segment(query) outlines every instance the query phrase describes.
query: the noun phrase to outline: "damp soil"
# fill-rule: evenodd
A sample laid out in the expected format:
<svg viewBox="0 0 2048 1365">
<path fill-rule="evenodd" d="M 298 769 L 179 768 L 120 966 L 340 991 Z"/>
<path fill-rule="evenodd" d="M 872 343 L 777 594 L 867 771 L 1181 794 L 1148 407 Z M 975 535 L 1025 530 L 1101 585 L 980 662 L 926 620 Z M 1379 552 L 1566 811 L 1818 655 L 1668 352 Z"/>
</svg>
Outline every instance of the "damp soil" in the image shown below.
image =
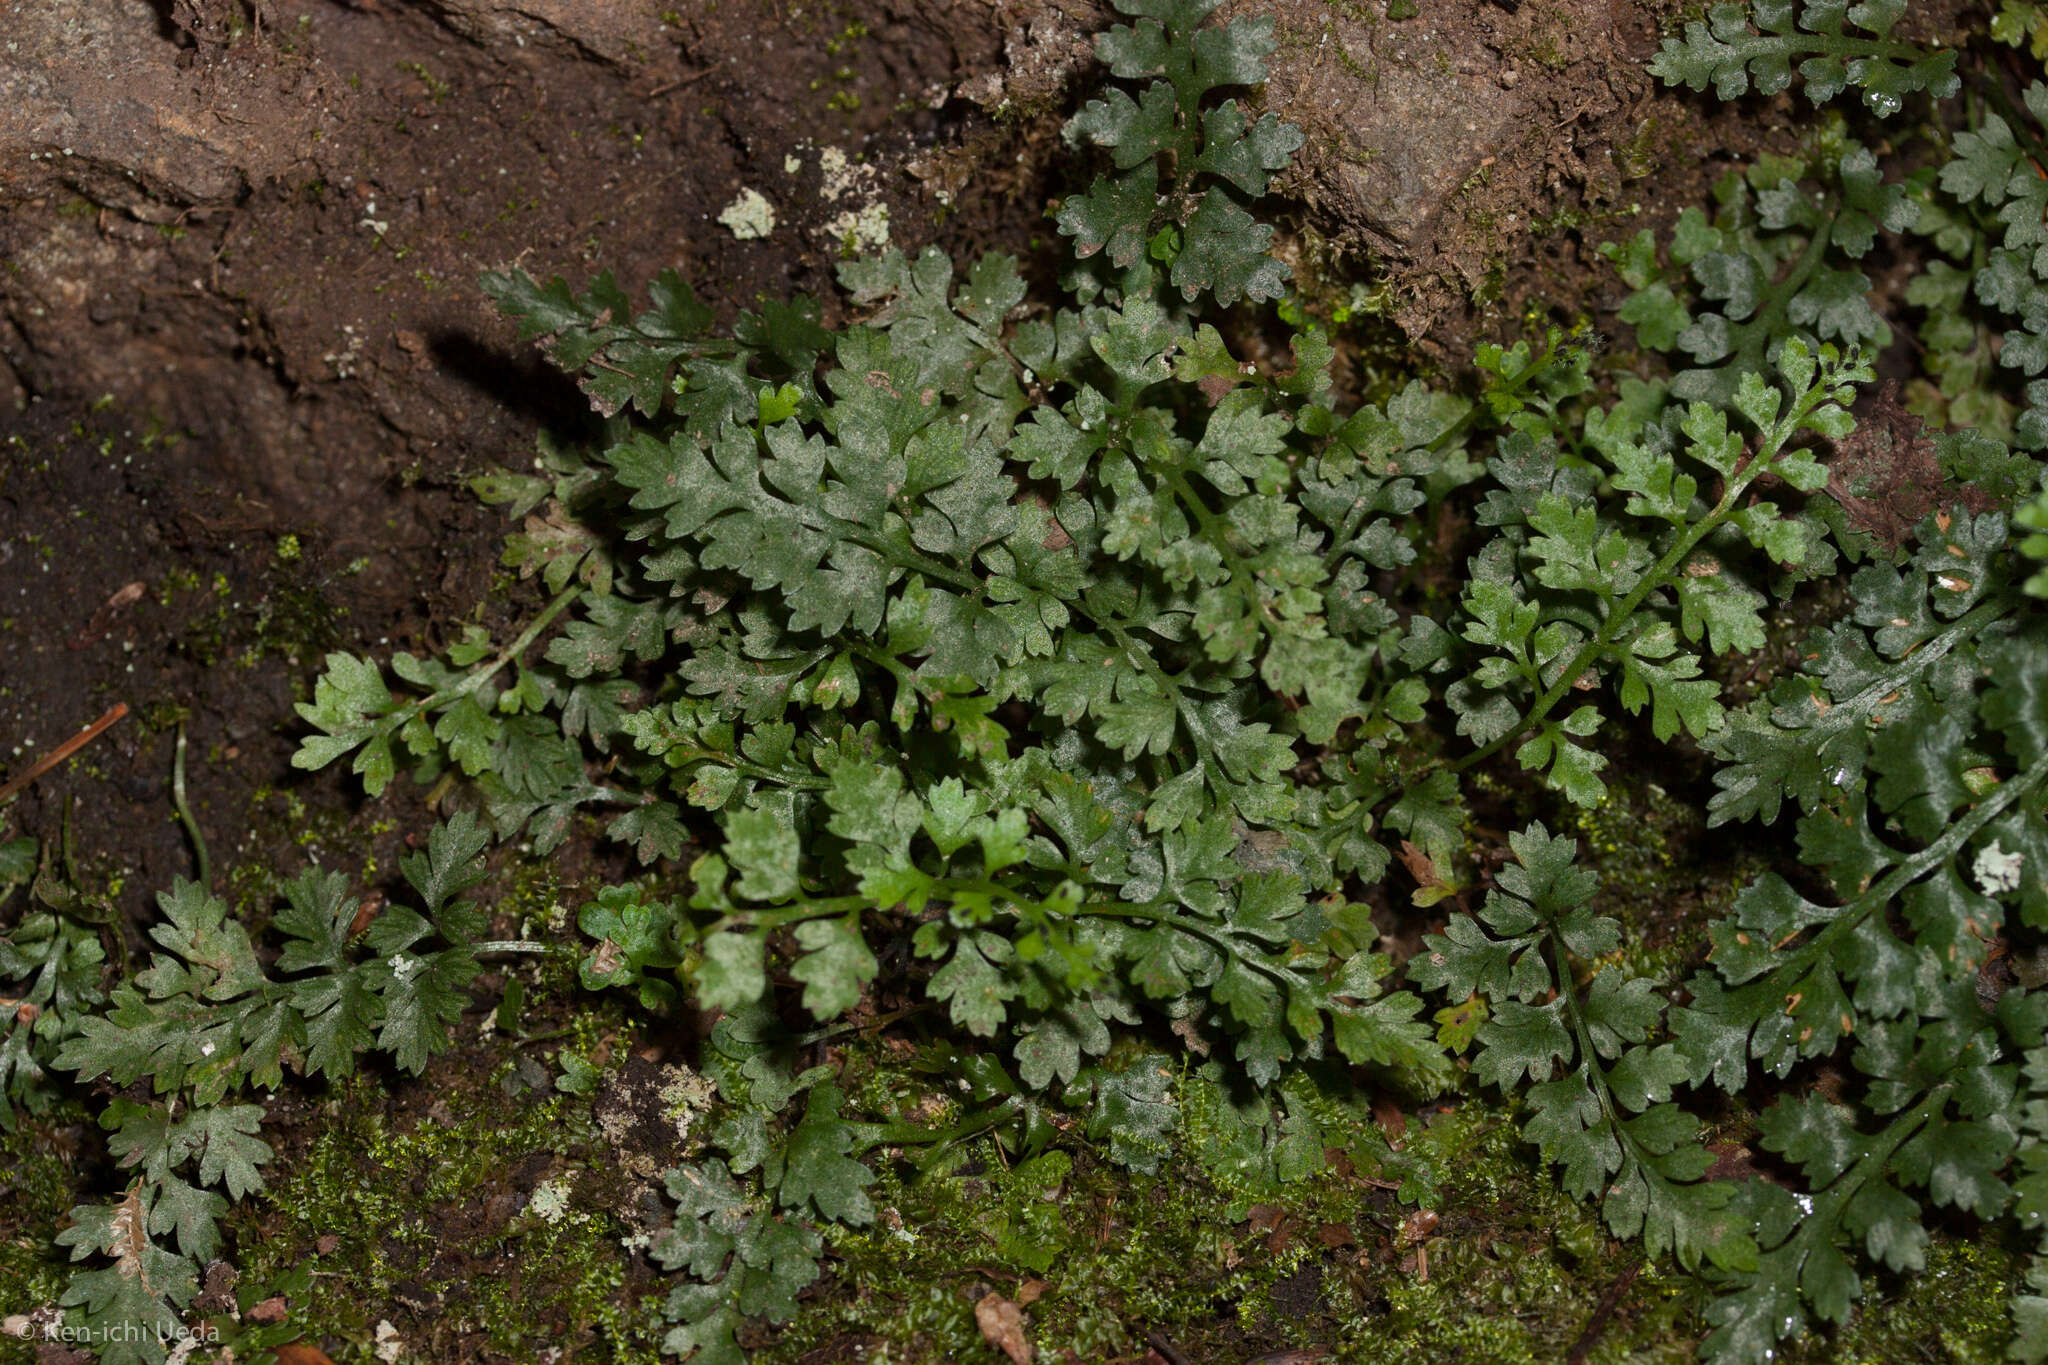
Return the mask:
<svg viewBox="0 0 2048 1365">
<path fill-rule="evenodd" d="M 324 810 L 352 810 L 348 781 L 293 772 L 293 712 L 324 651 L 431 650 L 480 614 L 493 627 L 516 618 L 530 596 L 495 567 L 502 520 L 466 490 L 474 474 L 528 464 L 539 431 L 570 440 L 593 429 L 587 406 L 488 307 L 476 276 L 509 263 L 582 282 L 605 270 L 630 286 L 673 267 L 723 313 L 804 292 L 833 302 L 834 217 L 876 203 L 892 208 L 899 243 L 1029 250 L 1041 224 L 1015 222 L 1009 204 L 1043 192 L 1044 164 L 994 173 L 941 217 L 902 183 L 860 168 L 958 138 L 961 112 L 930 108 L 930 95 L 996 55 L 989 24 L 942 27 L 917 8 L 694 5 L 654 22 L 654 43 L 594 51 L 552 29 L 475 33 L 462 8 L 360 3 L 262 6 L 267 28 L 226 39 L 234 10 L 180 5 L 153 20 L 216 118 L 262 94 L 295 146 L 287 164 L 220 203 L 181 203 L 131 181 L 109 191 L 106 166 L 50 178 L 25 162 L 0 175 L 0 576 L 0 773 L 15 773 L 117 703 L 130 714 L 63 768 L 38 780 L 9 816 L 24 831 L 55 834 L 72 809 L 74 853 L 97 868 L 131 918 L 146 917 L 152 892 L 195 870 L 194 851 L 168 803 L 175 735 L 186 732 L 189 801 L 218 864 L 252 847 L 251 800 L 281 790 Z M 742 189 L 757 187 L 780 211 L 773 236 L 744 242 L 716 220 Z M 828 148 L 855 166 L 849 187 L 831 187 Z M 989 150 L 1024 138 L 990 125 L 975 131 Z"/>
</svg>

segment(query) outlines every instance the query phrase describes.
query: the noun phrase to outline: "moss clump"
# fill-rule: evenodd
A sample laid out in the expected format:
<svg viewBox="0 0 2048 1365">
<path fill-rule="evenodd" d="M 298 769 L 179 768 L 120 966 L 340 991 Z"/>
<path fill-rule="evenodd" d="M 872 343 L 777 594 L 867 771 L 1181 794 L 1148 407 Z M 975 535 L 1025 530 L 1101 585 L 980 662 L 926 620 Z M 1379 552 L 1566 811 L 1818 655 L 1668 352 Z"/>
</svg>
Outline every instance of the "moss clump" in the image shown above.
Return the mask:
<svg viewBox="0 0 2048 1365">
<path fill-rule="evenodd" d="M 11 1130 L 0 1131 L 0 1288 L 0 1314 L 27 1313 L 57 1301 L 69 1276 L 65 1258 L 53 1242 L 60 1221 L 76 1200 L 79 1175 L 73 1168 L 75 1135 L 91 1127 L 90 1115 L 77 1103 L 67 1103 L 40 1117 L 22 1117 Z M 13 1365 L 37 1359 L 33 1344 L 0 1333 L 0 1365 Z"/>
<path fill-rule="evenodd" d="M 1341 1160 L 1252 1204 L 1243 1190 L 1225 1188 L 1184 1157 L 1147 1177 L 1060 1152 L 1007 1168 L 988 1144 L 956 1175 L 922 1176 L 905 1163 L 884 1168 L 873 1192 L 881 1216 L 870 1229 L 832 1233 L 834 1280 L 796 1323 L 761 1348 L 761 1361 L 792 1361 L 861 1348 L 869 1362 L 967 1358 L 984 1352 L 972 1305 L 983 1292 L 1028 1299 L 1027 1328 L 1041 1358 L 1107 1359 L 1145 1353 L 1150 1331 L 1168 1336 L 1190 1359 L 1234 1359 L 1276 1350 L 1347 1345 L 1341 1358 L 1391 1365 L 1438 1365 L 1445 1359 L 1536 1362 L 1560 1360 L 1592 1323 L 1627 1260 L 1600 1228 L 1594 1211 L 1561 1194 L 1518 1137 L 1512 1114 L 1474 1104 L 1413 1125 L 1407 1156 L 1440 1174 L 1434 1215 L 1403 1206 L 1376 1176 Z M 1693 1339 L 1682 1330 L 1697 1290 L 1666 1267 L 1644 1267 L 1601 1320 L 1587 1360 L 1677 1362 L 1690 1358 Z"/>
<path fill-rule="evenodd" d="M 171 576 L 158 601 L 169 608 L 181 594 L 194 594 L 186 621 L 178 632 L 177 648 L 208 668 L 231 664 L 248 669 L 273 656 L 292 666 L 318 657 L 341 642 L 347 608 L 326 594 L 336 573 L 318 573 L 294 534 L 281 537 L 273 561 L 265 567 L 260 583 L 249 589 L 237 589 L 224 574 L 216 574 L 210 583 Z"/>
<path fill-rule="evenodd" d="M 1148 1333 L 1164 1334 L 1190 1359 L 1234 1359 L 1287 1349 L 1337 1348 L 1337 1359 L 1380 1365 L 1440 1365 L 1446 1359 L 1536 1365 L 1580 1352 L 1587 1365 L 1680 1365 L 1694 1358 L 1703 1287 L 1668 1262 L 1647 1263 L 1605 1234 L 1596 1209 L 1565 1195 L 1519 1135 L 1519 1112 L 1476 1101 L 1411 1123 L 1403 1154 L 1437 1181 L 1419 1212 L 1399 1202 L 1375 1173 L 1338 1161 L 1309 1179 L 1259 1193 L 1226 1187 L 1183 1155 L 1156 1176 L 1141 1176 L 1061 1151 L 1007 1167 L 993 1144 L 980 1144 L 952 1174 L 923 1175 L 907 1162 L 879 1163 L 875 1225 L 831 1233 L 832 1276 L 793 1325 L 756 1343 L 762 1363 L 860 1356 L 868 1362 L 984 1358 L 973 1302 L 986 1292 L 1027 1300 L 1026 1329 L 1041 1358 L 1109 1359 L 1145 1353 Z M 2000 1357 L 2013 1261 L 2004 1250 L 1948 1241 L 1930 1249 L 1928 1269 L 1891 1302 L 1831 1337 L 1806 1339 L 1788 1358 L 1818 1365 L 1857 1365 L 1906 1359 L 1992 1362 Z M 880 1072 L 865 1087 L 909 1104 L 916 1080 Z"/>
<path fill-rule="evenodd" d="M 1806 1338 L 1785 1353 L 1788 1365 L 1891 1365 L 1903 1361 L 1949 1362 L 1958 1365 L 2004 1361 L 2013 1334 L 2008 1304 L 2022 1267 L 2006 1248 L 1977 1241 L 1938 1241 L 1928 1248 L 1926 1268 L 1914 1277 L 1866 1285 L 1869 1307 L 1835 1333 Z"/>
<path fill-rule="evenodd" d="M 290 1313 L 324 1336 L 358 1344 L 372 1342 L 378 1321 L 392 1317 L 411 1351 L 432 1359 L 460 1341 L 518 1358 L 535 1358 L 546 1346 L 575 1344 L 581 1359 L 650 1360 L 647 1327 L 625 1290 L 629 1263 L 620 1248 L 626 1230 L 609 1208 L 585 1193 L 597 1181 L 585 1168 L 584 1144 L 594 1137 L 585 1104 L 560 1095 L 516 1094 L 523 1071 L 508 1047 L 496 1057 L 472 1056 L 433 1071 L 421 1084 L 444 1085 L 422 1116 L 406 1122 L 390 1118 L 374 1081 L 358 1077 L 322 1106 L 311 1146 L 281 1159 L 267 1196 L 240 1237 L 247 1281 L 278 1282 L 308 1255 L 318 1254 L 318 1273 Z M 533 1189 L 545 1183 L 557 1194 L 544 1219 L 526 1207 Z"/>
</svg>

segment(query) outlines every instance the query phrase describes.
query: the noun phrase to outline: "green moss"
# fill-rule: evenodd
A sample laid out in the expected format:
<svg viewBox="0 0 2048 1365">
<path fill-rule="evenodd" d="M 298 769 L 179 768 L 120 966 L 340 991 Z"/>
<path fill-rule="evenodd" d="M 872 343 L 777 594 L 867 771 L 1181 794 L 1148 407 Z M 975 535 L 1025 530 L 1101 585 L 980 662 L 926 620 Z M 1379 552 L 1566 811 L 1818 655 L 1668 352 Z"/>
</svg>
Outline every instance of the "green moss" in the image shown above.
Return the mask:
<svg viewBox="0 0 2048 1365">
<path fill-rule="evenodd" d="M 347 811 L 310 808 L 295 790 L 277 790 L 265 785 L 252 792 L 244 817 L 252 848 L 265 850 L 268 856 L 237 859 L 225 874 L 225 895 L 244 923 L 259 932 L 266 923 L 283 881 L 298 870 L 299 859 L 285 856 L 285 850 L 304 849 L 328 866 L 340 868 L 362 879 L 375 875 L 376 861 L 367 844 L 374 829 L 353 830 Z"/>
<path fill-rule="evenodd" d="M 1611 154 L 1617 167 L 1625 179 L 1640 179 L 1651 175 L 1659 166 L 1660 127 L 1658 118 L 1654 115 L 1640 120 L 1633 135 L 1627 141 L 1616 144 Z"/>
<path fill-rule="evenodd" d="M 584 1104 L 560 1095 L 509 1094 L 501 1081 L 516 1074 L 516 1057 L 506 1047 L 495 1068 L 479 1067 L 475 1056 L 444 1071 L 477 1079 L 442 1091 L 424 1116 L 409 1122 L 388 1119 L 378 1080 L 361 1077 L 341 1087 L 320 1113 L 310 1147 L 279 1158 L 266 1196 L 238 1230 L 246 1278 L 258 1284 L 281 1280 L 306 1257 L 318 1253 L 318 1273 L 292 1312 L 330 1338 L 362 1346 L 372 1341 L 377 1322 L 418 1304 L 426 1325 L 399 1327 L 413 1351 L 433 1359 L 436 1344 L 474 1343 L 517 1358 L 534 1358 L 545 1346 L 582 1343 L 583 1359 L 646 1359 L 645 1323 L 624 1291 L 628 1263 L 619 1246 L 626 1228 L 592 1191 L 602 1181 L 581 1165 L 579 1144 L 595 1140 Z M 551 1218 L 523 1207 L 539 1168 L 564 1197 Z M 622 1355 L 599 1343 L 622 1343 L 631 1350 Z"/>
<path fill-rule="evenodd" d="M 643 1337 L 649 1328 L 621 1296 L 628 1266 L 619 1246 L 621 1229 L 606 1211 L 572 1208 L 555 1222 L 527 1214 L 503 1243 L 505 1256 L 517 1259 L 518 1275 L 490 1275 L 477 1283 L 473 1307 L 453 1329 L 474 1331 L 502 1352 L 533 1359 L 566 1334 L 589 1333 L 612 1344 L 612 1359 L 652 1359 L 654 1354 Z"/>
<path fill-rule="evenodd" d="M 1354 55 L 1329 23 L 1324 21 L 1320 41 L 1304 33 L 1289 44 L 1320 53 L 1327 52 L 1345 72 L 1356 80 L 1376 86 L 1380 78 L 1377 62 L 1369 66 Z M 1372 50 L 1370 37 L 1367 46 L 1368 51 Z"/>
<path fill-rule="evenodd" d="M 250 669 L 273 655 L 291 665 L 318 657 L 339 643 L 348 608 L 327 596 L 327 588 L 336 575 L 309 561 L 299 536 L 287 533 L 279 537 L 262 581 L 252 594 L 238 594 L 226 576 L 217 572 L 210 582 L 188 568 L 168 571 L 156 585 L 156 605 L 189 613 L 177 635 L 177 649 L 209 668 L 231 663 Z"/>
<path fill-rule="evenodd" d="M 1879 1300 L 1835 1333 L 1807 1338 L 1785 1353 L 1788 1365 L 1891 1365 L 1903 1361 L 1992 1363 L 2003 1360 L 2013 1332 L 2007 1306 L 2021 1272 L 2018 1260 L 2006 1249 L 1976 1241 L 1942 1241 L 1930 1246 L 1924 1271 L 1912 1277 L 1869 1284 L 1865 1294 Z"/>
<path fill-rule="evenodd" d="M 1446 1359 L 1533 1364 L 1564 1359 L 1578 1347 L 1593 1365 L 1679 1365 L 1694 1358 L 1706 1290 L 1668 1262 L 1648 1263 L 1607 1235 L 1596 1208 L 1565 1195 L 1519 1134 L 1519 1112 L 1477 1100 L 1409 1125 L 1403 1155 L 1435 1174 L 1426 1214 L 1399 1203 L 1369 1166 L 1329 1168 L 1257 1202 L 1182 1158 L 1157 1176 L 1140 1176 L 1064 1151 L 1007 1168 L 993 1144 L 981 1144 L 952 1175 L 922 1175 L 908 1163 L 878 1164 L 877 1221 L 866 1230 L 831 1230 L 832 1277 L 798 1320 L 762 1344 L 763 1363 L 826 1357 L 909 1362 L 986 1356 L 972 1306 L 980 1294 L 1037 1295 L 1026 1311 L 1027 1331 L 1042 1359 L 1142 1356 L 1148 1331 L 1164 1334 L 1190 1359 L 1234 1359 L 1276 1350 L 1341 1346 L 1337 1359 L 1381 1365 L 1438 1365 Z M 2002 1350 L 2013 1260 L 2004 1251 L 1951 1241 L 1931 1249 L 1928 1269 L 1895 1300 L 1832 1338 L 1806 1341 L 1790 1359 L 1850 1365 L 1893 1360 L 1994 1361 Z M 923 1106 L 927 1122 L 944 1124 L 950 1105 L 917 1093 L 921 1081 L 886 1069 L 861 1083 L 862 1096 L 896 1113 Z M 1200 1116 L 1189 1114 L 1187 1142 L 1199 1142 Z"/>
<path fill-rule="evenodd" d="M 1698 811 L 1640 773 L 1618 773 L 1609 785 L 1609 798 L 1596 808 L 1577 808 L 1570 814 L 1590 868 L 1600 877 L 1599 908 L 1622 922 L 1637 952 L 1628 965 L 1632 971 L 1653 976 L 1676 974 L 1694 940 L 1687 924 L 1699 916 L 1686 913 L 1699 905 L 1701 869 L 1694 863 L 1695 841 L 1703 834 Z M 1724 893 L 1710 896 L 1715 910 L 1724 909 L 1736 889 L 1730 883 Z"/>
<path fill-rule="evenodd" d="M 1536 1362 L 1560 1360 L 1585 1330 L 1628 1258 L 1601 1230 L 1594 1211 L 1563 1195 L 1519 1139 L 1511 1114 L 1473 1104 L 1413 1126 L 1407 1154 L 1438 1172 L 1437 1215 L 1415 1215 L 1369 1170 L 1339 1164 L 1256 1204 L 1185 1160 L 1147 1177 L 1060 1152 L 1006 1170 L 989 1144 L 957 1175 L 923 1177 L 906 1165 L 884 1168 L 873 1192 L 881 1216 L 870 1229 L 831 1233 L 836 1279 L 758 1358 L 785 1362 L 862 1345 L 870 1362 L 967 1358 L 983 1352 L 972 1300 L 987 1291 L 1014 1298 L 1033 1280 L 1039 1295 L 1027 1310 L 1028 1331 L 1041 1358 L 1105 1359 L 1144 1354 L 1148 1330 L 1165 1334 L 1191 1359 L 1234 1359 L 1273 1350 L 1351 1344 L 1341 1358 L 1395 1365 L 1437 1365 L 1445 1359 Z M 1637 1272 L 1586 1359 L 1677 1362 L 1691 1356 L 1694 1294 L 1689 1282 L 1658 1266 Z"/>
<path fill-rule="evenodd" d="M 620 1246 L 629 1231 L 617 1214 L 627 1201 L 607 1163 L 585 1159 L 581 1144 L 599 1145 L 586 1100 L 548 1092 L 546 1057 L 522 1045 L 515 1025 L 400 1087 L 387 1075 L 366 1073 L 331 1089 L 316 1113 L 274 1130 L 279 1151 L 266 1196 L 234 1215 L 232 1241 L 245 1285 L 288 1290 L 293 1322 L 313 1324 L 337 1361 L 372 1361 L 376 1325 L 389 1318 L 416 1357 L 443 1358 L 458 1345 L 482 1344 L 503 1357 L 533 1359 L 549 1345 L 573 1345 L 579 1359 L 654 1362 L 654 1323 L 627 1284 L 631 1262 Z M 617 1002 L 580 991 L 571 954 L 518 962 L 525 1017 L 536 1032 L 587 1053 L 604 1050 L 621 1025 Z M 252 800 L 258 840 L 317 847 L 324 863 L 373 882 L 381 871 L 373 847 L 393 826 L 310 809 L 293 793 L 261 789 Z M 522 860 L 508 869 L 494 907 L 521 935 L 546 939 L 569 934 L 575 893 L 550 864 Z M 229 882 L 244 921 L 260 925 L 277 893 L 272 859 L 237 866 Z M 557 1217 L 544 1217 L 524 1208 L 533 1188 L 543 1182 L 564 1197 Z M 294 1284 L 292 1271 L 309 1263 L 316 1272 Z"/>
<path fill-rule="evenodd" d="M 69 1275 L 65 1257 L 53 1242 L 60 1220 L 80 1197 L 71 1160 L 71 1135 L 91 1127 L 91 1117 L 79 1103 L 69 1102 L 40 1117 L 20 1119 L 12 1130 L 0 1131 L 0 1286 L 5 1286 L 0 1312 L 28 1312 L 57 1300 Z M 0 1365 L 25 1364 L 37 1357 L 30 1343 L 0 1334 Z"/>
<path fill-rule="evenodd" d="M 397 69 L 412 75 L 420 81 L 426 89 L 433 103 L 438 105 L 447 99 L 454 91 L 453 86 L 438 77 L 422 63 L 417 61 L 400 61 L 396 63 Z"/>
<path fill-rule="evenodd" d="M 547 941 L 578 941 L 574 921 L 577 908 L 589 898 L 584 889 L 567 883 L 553 863 L 528 859 L 514 864 L 506 873 L 493 910 L 511 919 L 518 937 Z M 597 1033 L 620 1025 L 621 1015 L 617 1000 L 609 995 L 593 998 L 581 989 L 577 968 L 579 958 L 573 954 L 550 954 L 527 960 L 521 968 L 533 972 L 530 1001 L 552 996 L 572 1003 L 575 1013 L 570 1029 L 570 1044 L 587 1053 L 597 1047 Z"/>
</svg>

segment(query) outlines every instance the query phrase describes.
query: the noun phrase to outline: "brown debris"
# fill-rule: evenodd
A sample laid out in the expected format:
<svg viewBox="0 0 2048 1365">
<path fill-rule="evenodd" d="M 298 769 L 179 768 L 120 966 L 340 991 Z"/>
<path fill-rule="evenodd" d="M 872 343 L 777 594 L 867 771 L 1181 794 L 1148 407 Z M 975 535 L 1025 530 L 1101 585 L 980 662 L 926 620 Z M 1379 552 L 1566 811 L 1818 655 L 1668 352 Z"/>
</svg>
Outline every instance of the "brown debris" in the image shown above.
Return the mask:
<svg viewBox="0 0 2048 1365">
<path fill-rule="evenodd" d="M 1031 1365 L 1033 1358 L 1033 1346 L 1025 1334 L 1023 1313 L 1019 1304 L 998 1294 L 990 1293 L 975 1302 L 975 1319 L 984 1339 L 991 1345 L 1002 1351 L 1014 1365 Z"/>
<path fill-rule="evenodd" d="M 274 1358 L 277 1365 L 332 1365 L 330 1358 L 316 1347 L 302 1343 L 291 1343 L 275 1348 Z"/>
</svg>

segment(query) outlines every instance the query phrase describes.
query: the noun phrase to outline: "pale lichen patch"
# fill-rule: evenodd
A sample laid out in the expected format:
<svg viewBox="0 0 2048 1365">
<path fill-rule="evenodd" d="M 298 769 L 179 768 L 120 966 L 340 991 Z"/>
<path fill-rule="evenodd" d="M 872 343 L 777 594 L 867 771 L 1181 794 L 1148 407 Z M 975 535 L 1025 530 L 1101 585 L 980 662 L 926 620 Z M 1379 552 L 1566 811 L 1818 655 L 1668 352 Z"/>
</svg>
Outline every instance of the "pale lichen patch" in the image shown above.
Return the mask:
<svg viewBox="0 0 2048 1365">
<path fill-rule="evenodd" d="M 753 240 L 768 237 L 777 223 L 773 205 L 757 190 L 747 187 L 719 214 L 717 222 L 729 229 L 738 240 Z"/>
<path fill-rule="evenodd" d="M 862 255 L 887 249 L 890 241 L 890 220 L 887 204 L 874 201 L 858 211 L 844 211 L 826 223 L 822 230 L 846 249 Z"/>
<path fill-rule="evenodd" d="M 551 1180 L 536 1186 L 529 1199 L 528 1210 L 538 1219 L 547 1223 L 558 1223 L 564 1218 L 568 1210 L 568 1189 L 565 1181 Z"/>
</svg>

